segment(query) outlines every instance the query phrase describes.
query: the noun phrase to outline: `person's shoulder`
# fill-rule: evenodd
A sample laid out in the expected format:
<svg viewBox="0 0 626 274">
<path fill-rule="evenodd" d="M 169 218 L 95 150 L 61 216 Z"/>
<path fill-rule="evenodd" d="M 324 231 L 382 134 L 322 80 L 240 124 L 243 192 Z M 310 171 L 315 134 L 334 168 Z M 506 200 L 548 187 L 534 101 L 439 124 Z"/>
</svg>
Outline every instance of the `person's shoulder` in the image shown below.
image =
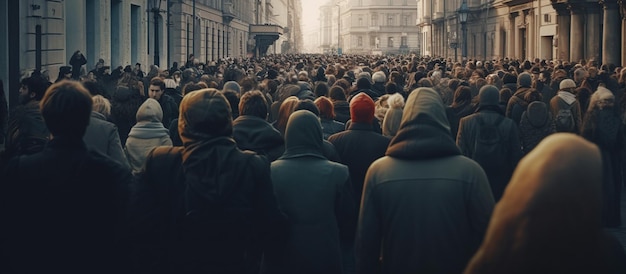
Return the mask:
<svg viewBox="0 0 626 274">
<path fill-rule="evenodd" d="M 334 144 L 337 142 L 339 142 L 344 138 L 347 136 L 350 136 L 350 132 L 349 130 L 345 130 L 331 135 L 331 136 L 328 137 L 328 141 Z"/>
<path fill-rule="evenodd" d="M 461 118 L 459 121 L 461 122 L 459 123 L 468 123 L 476 120 L 477 119 L 478 119 L 480 113 L 474 113 L 472 114 L 471 114 Z"/>
<path fill-rule="evenodd" d="M 87 150 L 86 158 L 84 164 L 90 165 L 93 168 L 100 170 L 109 170 L 119 172 L 123 172 L 127 171 L 130 172 L 127 167 L 105 155 L 98 151 L 89 149 L 91 150 Z"/>
</svg>

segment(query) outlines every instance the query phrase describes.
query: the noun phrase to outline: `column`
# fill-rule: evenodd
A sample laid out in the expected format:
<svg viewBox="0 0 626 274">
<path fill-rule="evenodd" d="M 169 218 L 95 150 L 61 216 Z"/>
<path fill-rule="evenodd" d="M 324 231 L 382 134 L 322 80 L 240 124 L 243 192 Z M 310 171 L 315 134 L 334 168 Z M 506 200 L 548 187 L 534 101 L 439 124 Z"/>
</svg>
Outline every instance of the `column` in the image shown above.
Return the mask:
<svg viewBox="0 0 626 274">
<path fill-rule="evenodd" d="M 579 6 L 574 6 L 570 5 L 569 7 L 571 14 L 570 42 L 570 61 L 577 62 L 584 58 L 584 10 Z"/>
<path fill-rule="evenodd" d="M 622 16 L 622 20 L 621 31 L 622 36 L 621 45 L 626 45 L 626 16 Z M 619 65 L 623 66 L 626 65 L 626 50 L 621 52 L 621 62 Z M 620 1 L 622 6 L 620 7 L 626 14 L 626 7 L 623 1 Z"/>
<path fill-rule="evenodd" d="M 620 52 L 622 44 L 616 43 L 616 41 L 622 41 L 622 33 L 620 30 L 620 16 L 618 8 L 618 4 L 616 0 L 603 0 L 604 18 L 603 27 L 602 48 L 602 63 L 605 64 L 611 63 L 615 65 L 620 65 Z"/>
<path fill-rule="evenodd" d="M 534 9 L 530 9 L 525 11 L 526 21 L 528 22 L 527 27 L 527 38 L 526 45 L 523 45 L 523 47 L 526 47 L 526 60 L 534 60 L 535 57 L 538 57 L 537 51 L 538 43 L 536 41 L 539 35 L 535 32 L 537 31 L 535 17 Z"/>
<path fill-rule="evenodd" d="M 510 58 L 515 58 L 516 54 L 515 55 L 516 42 L 515 38 L 516 36 L 517 28 L 515 23 L 516 21 L 516 17 L 517 17 L 519 13 L 518 12 L 514 12 L 509 15 L 509 19 L 508 46 L 507 56 Z"/>
<path fill-rule="evenodd" d="M 570 54 L 569 46 L 570 40 L 570 32 L 571 20 L 570 11 L 565 6 L 561 5 L 562 6 L 554 6 L 557 13 L 557 38 L 558 36 L 557 45 L 557 54 L 556 58 L 562 60 L 569 60 Z"/>
<path fill-rule="evenodd" d="M 584 10 L 586 11 L 586 27 L 585 31 L 586 35 L 585 58 L 587 60 L 593 60 L 600 61 L 600 52 L 602 48 L 602 44 L 601 15 L 601 6 L 597 3 L 591 2 L 584 6 Z"/>
</svg>

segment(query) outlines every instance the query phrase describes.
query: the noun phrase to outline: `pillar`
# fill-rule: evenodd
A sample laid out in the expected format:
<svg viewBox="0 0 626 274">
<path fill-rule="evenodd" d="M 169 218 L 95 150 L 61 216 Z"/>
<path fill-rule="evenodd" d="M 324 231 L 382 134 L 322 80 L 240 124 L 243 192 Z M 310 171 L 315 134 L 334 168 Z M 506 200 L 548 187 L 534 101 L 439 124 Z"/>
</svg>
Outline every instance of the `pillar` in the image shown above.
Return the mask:
<svg viewBox="0 0 626 274">
<path fill-rule="evenodd" d="M 530 9 L 526 11 L 525 10 L 526 22 L 528 22 L 527 26 L 526 45 L 524 45 L 526 49 L 526 60 L 532 60 L 536 57 L 538 57 L 537 50 L 538 44 L 536 41 L 539 36 L 536 32 L 537 28 L 536 27 L 536 23 L 534 9 Z"/>
<path fill-rule="evenodd" d="M 560 60 L 569 60 L 570 56 L 570 35 L 571 17 L 570 12 L 564 4 L 559 6 L 554 6 L 557 13 L 557 34 L 556 32 L 558 38 L 557 43 L 557 54 L 556 58 Z"/>
<path fill-rule="evenodd" d="M 570 5 L 569 7 L 571 14 L 570 42 L 570 61 L 577 62 L 584 58 L 584 10 L 579 6 L 574 6 Z"/>
<path fill-rule="evenodd" d="M 515 47 L 516 49 L 516 43 L 515 36 L 516 38 L 517 27 L 515 23 L 516 22 L 516 18 L 519 14 L 518 12 L 514 12 L 509 15 L 509 30 L 508 37 L 509 35 L 508 42 L 508 49 L 507 54 L 509 58 L 515 58 L 516 56 Z"/>
<path fill-rule="evenodd" d="M 626 16 L 623 16 L 622 19 L 621 31 L 622 35 L 621 45 L 626 45 Z M 621 61 L 620 65 L 622 66 L 626 65 L 626 50 L 621 52 Z M 623 9 L 626 7 L 620 7 Z"/>
<path fill-rule="evenodd" d="M 604 0 L 603 3 L 604 16 L 603 27 L 602 48 L 602 63 L 605 64 L 611 63 L 618 66 L 620 63 L 620 55 L 621 45 L 614 41 L 622 41 L 622 31 L 620 31 L 620 17 L 617 0 Z"/>
<path fill-rule="evenodd" d="M 585 59 L 589 61 L 589 60 L 593 60 L 600 61 L 600 53 L 602 48 L 601 11 L 601 6 L 597 3 L 591 2 L 584 6 L 584 9 L 586 13 L 586 25 L 585 31 L 586 35 L 585 46 Z M 577 59 L 572 61 L 578 61 Z"/>
</svg>

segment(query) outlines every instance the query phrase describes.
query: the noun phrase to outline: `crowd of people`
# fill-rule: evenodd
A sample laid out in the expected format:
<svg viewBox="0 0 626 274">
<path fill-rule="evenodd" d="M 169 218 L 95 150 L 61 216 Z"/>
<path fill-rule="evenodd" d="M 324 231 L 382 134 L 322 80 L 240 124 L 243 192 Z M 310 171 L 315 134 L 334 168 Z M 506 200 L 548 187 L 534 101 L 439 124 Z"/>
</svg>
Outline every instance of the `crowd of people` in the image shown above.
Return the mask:
<svg viewBox="0 0 626 274">
<path fill-rule="evenodd" d="M 0 273 L 10 273 L 550 273 L 626 273 L 626 255 L 620 243 L 603 228 L 621 227 L 620 202 L 625 171 L 626 69 L 594 61 L 502 60 L 454 62 L 450 59 L 410 56 L 313 55 L 273 55 L 257 58 L 231 58 L 202 63 L 191 55 L 185 64 L 162 69 L 153 64 L 145 74 L 140 64 L 112 69 L 101 59 L 90 72 L 85 69 L 86 59 L 78 50 L 52 83 L 46 71 L 36 71 L 22 78 L 18 104 L 9 111 L 5 100 L 0 102 L 0 141 L 5 143 L 0 159 Z"/>
</svg>

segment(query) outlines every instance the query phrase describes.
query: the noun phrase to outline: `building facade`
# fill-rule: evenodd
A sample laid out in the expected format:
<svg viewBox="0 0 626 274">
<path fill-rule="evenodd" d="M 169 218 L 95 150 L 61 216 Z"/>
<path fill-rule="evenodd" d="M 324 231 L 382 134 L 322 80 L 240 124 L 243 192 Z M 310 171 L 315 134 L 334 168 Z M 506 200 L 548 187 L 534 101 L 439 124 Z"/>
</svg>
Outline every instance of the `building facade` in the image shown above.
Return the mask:
<svg viewBox="0 0 626 274">
<path fill-rule="evenodd" d="M 394 54 L 414 52 L 418 52 L 418 28 L 415 24 L 417 3 L 413 0 L 336 0 L 329 2 L 320 8 L 320 40 L 322 51 L 331 52 L 339 47 L 343 53 L 356 54 Z"/>
<path fill-rule="evenodd" d="M 425 0 L 418 0 L 418 14 L 417 25 L 419 26 L 420 48 L 423 55 L 446 57 L 456 60 L 462 60 L 462 47 L 466 44 L 468 58 L 487 60 L 505 58 L 517 58 L 522 59 L 539 58 L 552 59 L 556 52 L 554 40 L 556 33 L 556 13 L 549 0 L 526 1 L 522 0 L 465 0 L 469 11 L 466 24 L 466 39 L 463 35 L 463 26 L 459 19 L 459 10 L 463 0 L 447 0 L 443 1 Z"/>
<path fill-rule="evenodd" d="M 71 56 L 76 50 L 80 50 L 87 59 L 86 70 L 92 70 L 100 58 L 111 68 L 142 63 L 145 71 L 150 64 L 157 64 L 164 69 L 174 62 L 184 63 L 192 53 L 201 63 L 228 57 L 244 57 L 257 54 L 298 52 L 303 42 L 300 24 L 301 12 L 301 0 L 28 0 L 24 1 L 0 0 L 0 17 L 2 21 L 0 35 L 0 77 L 9 96 L 10 106 L 16 105 L 20 77 L 37 69 L 48 73 L 52 81 L 57 78 L 59 67 L 67 65 Z"/>
<path fill-rule="evenodd" d="M 613 0 L 592 1 L 586 0 L 465 0 L 469 9 L 469 14 L 466 25 L 466 39 L 463 38 L 462 26 L 459 20 L 459 9 L 463 0 L 417 0 L 417 20 L 420 54 L 461 60 L 461 49 L 466 44 L 468 58 L 484 60 L 510 58 L 527 60 L 537 58 L 579 61 L 580 60 L 597 60 L 603 63 L 626 64 L 626 53 L 620 48 L 626 41 L 626 8 L 623 1 Z"/>
</svg>

